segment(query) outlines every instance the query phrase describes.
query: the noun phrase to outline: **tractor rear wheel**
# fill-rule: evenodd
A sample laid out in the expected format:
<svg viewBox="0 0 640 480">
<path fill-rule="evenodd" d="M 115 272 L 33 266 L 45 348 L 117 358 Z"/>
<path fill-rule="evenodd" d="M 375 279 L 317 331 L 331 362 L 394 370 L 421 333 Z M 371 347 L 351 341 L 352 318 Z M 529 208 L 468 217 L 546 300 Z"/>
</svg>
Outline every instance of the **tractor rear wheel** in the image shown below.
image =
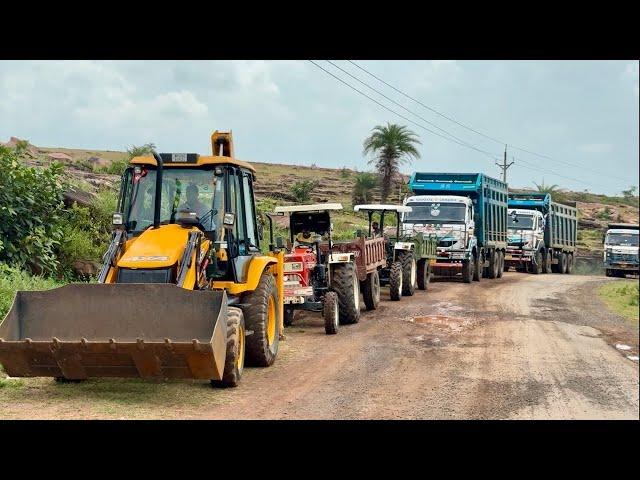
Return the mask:
<svg viewBox="0 0 640 480">
<path fill-rule="evenodd" d="M 395 301 L 399 301 L 401 298 L 403 286 L 403 277 L 402 264 L 399 262 L 393 262 L 390 269 L 389 282 L 390 296 L 391 300 Z"/>
<path fill-rule="evenodd" d="M 243 372 L 245 357 L 245 327 L 244 316 L 242 310 L 236 307 L 228 307 L 227 326 L 227 344 L 225 365 L 222 380 L 211 380 L 212 387 L 236 387 L 239 383 Z"/>
<path fill-rule="evenodd" d="M 258 286 L 255 290 L 243 296 L 242 303 L 249 304 L 244 311 L 246 329 L 253 332 L 247 337 L 246 346 L 246 357 L 247 365 L 263 367 L 270 366 L 275 360 L 277 354 L 280 338 L 278 312 L 278 296 L 276 283 L 272 274 L 264 272 L 260 280 Z"/>
<path fill-rule="evenodd" d="M 339 326 L 339 308 L 338 297 L 336 293 L 331 290 L 324 295 L 323 315 L 325 327 L 325 334 L 337 334 Z"/>
<path fill-rule="evenodd" d="M 293 324 L 295 312 L 294 308 L 285 306 L 284 309 L 284 326 L 290 326 Z"/>
<path fill-rule="evenodd" d="M 430 282 L 431 270 L 431 266 L 428 259 L 420 259 L 417 264 L 417 285 L 420 290 L 427 290 Z"/>
<path fill-rule="evenodd" d="M 362 288 L 364 302 L 367 310 L 374 310 L 378 307 L 380 300 L 380 282 L 379 275 L 377 270 L 367 274 L 367 277 L 363 283 Z"/>
<path fill-rule="evenodd" d="M 331 286 L 333 291 L 335 291 L 338 297 L 340 324 L 353 324 L 358 322 L 360 317 L 360 283 L 353 263 L 344 263 L 342 264 L 334 264 L 333 268 Z"/>
<path fill-rule="evenodd" d="M 402 285 L 402 296 L 410 296 L 414 295 L 417 284 L 417 267 L 415 257 L 413 252 L 405 252 L 398 253 L 398 260 L 402 265 L 403 274 Z"/>
</svg>

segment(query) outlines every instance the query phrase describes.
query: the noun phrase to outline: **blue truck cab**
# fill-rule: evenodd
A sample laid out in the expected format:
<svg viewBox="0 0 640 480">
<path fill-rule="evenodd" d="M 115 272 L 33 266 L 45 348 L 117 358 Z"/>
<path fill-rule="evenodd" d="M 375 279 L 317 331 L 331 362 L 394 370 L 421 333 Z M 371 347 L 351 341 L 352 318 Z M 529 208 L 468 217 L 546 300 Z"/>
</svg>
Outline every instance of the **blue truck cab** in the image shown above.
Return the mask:
<svg viewBox="0 0 640 480">
<path fill-rule="evenodd" d="M 437 258 L 434 267 L 434 274 L 451 276 L 460 273 L 464 282 L 478 281 L 482 278 L 497 278 L 502 276 L 507 240 L 507 202 L 508 188 L 506 183 L 480 173 L 442 173 L 416 172 L 411 175 L 408 185 L 413 194 L 404 200 L 404 204 L 412 207 L 412 211 L 403 215 L 403 228 L 410 232 L 420 232 L 434 234 L 438 237 Z"/>
</svg>

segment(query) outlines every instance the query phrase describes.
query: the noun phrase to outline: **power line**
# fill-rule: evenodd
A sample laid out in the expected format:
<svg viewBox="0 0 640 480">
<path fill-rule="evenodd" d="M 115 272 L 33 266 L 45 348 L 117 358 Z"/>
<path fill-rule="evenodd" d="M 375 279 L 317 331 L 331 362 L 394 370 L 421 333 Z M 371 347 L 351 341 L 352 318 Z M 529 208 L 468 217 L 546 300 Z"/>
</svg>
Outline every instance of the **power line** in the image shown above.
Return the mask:
<svg viewBox="0 0 640 480">
<path fill-rule="evenodd" d="M 428 132 L 459 145 L 467 147 L 489 156 L 489 158 L 494 158 L 491 153 L 479 149 L 471 145 L 460 142 L 429 129 L 409 118 L 379 102 L 373 98 L 324 68 L 312 60 L 308 60 L 314 65 L 350 88 L 382 107 L 409 122 Z"/>
<path fill-rule="evenodd" d="M 450 117 L 423 103 L 390 84 L 384 80 L 370 72 L 353 61 L 348 60 L 348 62 L 382 83 L 409 99 L 417 103 L 423 107 L 452 122 L 481 136 L 498 143 L 505 145 L 505 144 L 514 149 L 536 156 L 577 168 L 590 171 L 599 175 L 607 176 L 614 179 L 619 180 L 626 181 L 626 179 L 621 178 L 580 165 L 575 164 L 563 160 L 555 159 L 547 155 L 534 152 L 498 139 L 483 133 Z"/>
</svg>

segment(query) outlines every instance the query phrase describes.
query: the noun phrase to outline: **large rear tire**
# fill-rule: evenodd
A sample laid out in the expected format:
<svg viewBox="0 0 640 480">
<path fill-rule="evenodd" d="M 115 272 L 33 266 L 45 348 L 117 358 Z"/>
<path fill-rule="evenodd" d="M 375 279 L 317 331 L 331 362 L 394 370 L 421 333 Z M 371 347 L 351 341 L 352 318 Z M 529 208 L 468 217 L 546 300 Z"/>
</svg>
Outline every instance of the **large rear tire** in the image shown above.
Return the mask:
<svg viewBox="0 0 640 480">
<path fill-rule="evenodd" d="M 551 255 L 549 251 L 548 250 L 544 250 L 543 257 L 544 257 L 543 262 L 543 266 L 542 273 L 544 274 L 548 274 L 552 272 Z"/>
<path fill-rule="evenodd" d="M 494 250 L 491 255 L 490 260 L 490 264 L 488 268 L 488 278 L 493 279 L 497 278 L 497 274 L 499 265 L 498 251 Z"/>
<path fill-rule="evenodd" d="M 503 276 L 504 266 L 504 254 L 502 251 L 498 251 L 498 267 L 497 278 L 501 278 Z"/>
<path fill-rule="evenodd" d="M 339 318 L 341 324 L 353 324 L 358 322 L 360 317 L 360 283 L 357 277 L 354 263 L 345 263 L 343 264 L 334 264 L 333 268 L 331 285 L 333 291 L 335 291 L 338 297 L 339 309 Z"/>
<path fill-rule="evenodd" d="M 402 295 L 403 281 L 403 275 L 402 266 L 400 262 L 393 262 L 390 269 L 389 281 L 390 297 L 392 301 L 399 301 Z"/>
<path fill-rule="evenodd" d="M 559 273 L 564 274 L 566 273 L 567 267 L 567 254 L 563 252 L 563 253 L 560 254 L 560 269 Z"/>
<path fill-rule="evenodd" d="M 538 250 L 535 255 L 534 260 L 531 265 L 531 269 L 530 272 L 534 274 L 541 274 L 543 271 L 543 264 L 544 260 L 543 258 L 542 251 Z"/>
<path fill-rule="evenodd" d="M 241 309 L 234 307 L 228 307 L 227 326 L 227 344 L 226 357 L 224 371 L 222 380 L 211 380 L 212 387 L 221 387 L 225 388 L 232 387 L 236 387 L 239 383 L 243 373 L 245 358 L 245 341 L 246 343 L 244 315 Z"/>
<path fill-rule="evenodd" d="M 565 271 L 566 274 L 571 274 L 573 270 L 574 263 L 574 259 L 573 254 L 567 254 L 566 270 Z"/>
<path fill-rule="evenodd" d="M 463 261 L 462 266 L 462 277 L 464 283 L 470 283 L 473 281 L 475 273 L 475 263 L 474 258 L 472 255 L 468 261 Z"/>
<path fill-rule="evenodd" d="M 362 286 L 362 290 L 364 302 L 367 310 L 374 310 L 378 307 L 380 300 L 380 281 L 378 271 L 376 271 L 369 273 Z"/>
<path fill-rule="evenodd" d="M 337 334 L 339 326 L 339 304 L 336 292 L 330 291 L 325 294 L 324 298 L 323 315 L 325 327 L 325 334 Z"/>
<path fill-rule="evenodd" d="M 417 285 L 417 264 L 413 252 L 402 252 L 398 254 L 398 260 L 402 265 L 403 276 L 402 283 L 402 296 L 413 296 Z"/>
<path fill-rule="evenodd" d="M 263 273 L 257 288 L 253 291 L 243 296 L 242 303 L 249 304 L 244 311 L 245 329 L 254 332 L 247 336 L 246 347 L 246 364 L 250 366 L 266 367 L 271 365 L 275 360 L 278 350 L 280 335 L 278 313 L 278 296 L 275 278 L 269 273 Z"/>
<path fill-rule="evenodd" d="M 484 259 L 482 255 L 478 253 L 478 255 L 474 260 L 474 267 L 473 280 L 476 281 L 480 282 L 483 275 L 484 266 L 483 268 Z"/>
<path fill-rule="evenodd" d="M 427 290 L 430 282 L 431 270 L 431 266 L 428 259 L 420 259 L 417 264 L 417 285 L 420 290 Z"/>
</svg>

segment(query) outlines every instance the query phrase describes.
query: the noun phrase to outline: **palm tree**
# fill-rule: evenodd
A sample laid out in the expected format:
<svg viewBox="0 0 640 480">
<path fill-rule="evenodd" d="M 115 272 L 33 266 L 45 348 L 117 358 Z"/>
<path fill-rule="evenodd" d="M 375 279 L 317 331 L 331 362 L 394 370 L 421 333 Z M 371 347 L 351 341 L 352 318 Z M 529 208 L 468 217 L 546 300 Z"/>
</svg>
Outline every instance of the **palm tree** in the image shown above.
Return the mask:
<svg viewBox="0 0 640 480">
<path fill-rule="evenodd" d="M 387 125 L 374 127 L 370 136 L 365 139 L 363 146 L 363 155 L 371 154 L 375 156 L 368 163 L 374 163 L 381 178 L 381 200 L 385 202 L 391 191 L 393 181 L 399 175 L 399 165 L 421 157 L 414 144 L 421 144 L 416 134 L 405 126 L 387 123 Z"/>
<path fill-rule="evenodd" d="M 538 183 L 533 182 L 536 187 L 538 192 L 552 194 L 557 193 L 559 186 L 555 184 L 551 185 L 545 185 L 543 180 L 541 184 L 536 184 Z"/>
<path fill-rule="evenodd" d="M 352 195 L 353 204 L 367 203 L 368 199 L 368 192 L 377 186 L 378 180 L 375 174 L 370 172 L 364 172 L 356 174 Z"/>
</svg>

